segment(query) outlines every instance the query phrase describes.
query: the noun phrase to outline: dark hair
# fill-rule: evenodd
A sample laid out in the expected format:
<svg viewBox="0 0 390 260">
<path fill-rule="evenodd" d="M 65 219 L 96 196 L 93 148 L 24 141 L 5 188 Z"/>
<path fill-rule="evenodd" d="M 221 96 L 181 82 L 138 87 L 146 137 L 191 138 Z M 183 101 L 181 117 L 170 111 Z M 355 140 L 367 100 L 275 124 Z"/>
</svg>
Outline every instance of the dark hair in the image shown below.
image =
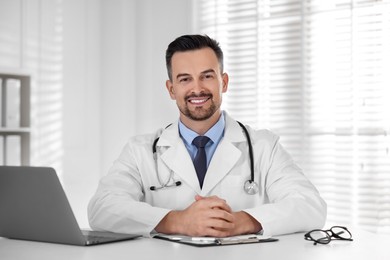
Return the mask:
<svg viewBox="0 0 390 260">
<path fill-rule="evenodd" d="M 171 65 L 172 56 L 177 52 L 182 52 L 194 50 L 197 50 L 208 47 L 212 49 L 216 55 L 220 66 L 221 72 L 223 72 L 223 52 L 219 45 L 219 43 L 215 40 L 206 35 L 184 35 L 177 38 L 172 42 L 168 46 L 166 53 L 166 65 L 169 79 L 172 80 L 172 63 Z"/>
</svg>

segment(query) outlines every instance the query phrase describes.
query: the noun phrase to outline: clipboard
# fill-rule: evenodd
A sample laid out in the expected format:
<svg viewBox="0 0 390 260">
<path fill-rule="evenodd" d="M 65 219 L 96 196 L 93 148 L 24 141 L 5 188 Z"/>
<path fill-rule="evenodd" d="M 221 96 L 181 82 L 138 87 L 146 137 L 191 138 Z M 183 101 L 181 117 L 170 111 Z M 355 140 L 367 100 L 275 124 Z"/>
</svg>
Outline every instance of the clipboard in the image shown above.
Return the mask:
<svg viewBox="0 0 390 260">
<path fill-rule="evenodd" d="M 279 240 L 269 236 L 265 236 L 257 234 L 252 234 L 236 236 L 222 238 L 210 237 L 192 237 L 180 235 L 170 235 L 158 233 L 153 236 L 153 238 L 189 245 L 198 247 L 221 246 L 227 245 L 248 244 L 253 243 L 257 243 L 274 242 Z"/>
</svg>

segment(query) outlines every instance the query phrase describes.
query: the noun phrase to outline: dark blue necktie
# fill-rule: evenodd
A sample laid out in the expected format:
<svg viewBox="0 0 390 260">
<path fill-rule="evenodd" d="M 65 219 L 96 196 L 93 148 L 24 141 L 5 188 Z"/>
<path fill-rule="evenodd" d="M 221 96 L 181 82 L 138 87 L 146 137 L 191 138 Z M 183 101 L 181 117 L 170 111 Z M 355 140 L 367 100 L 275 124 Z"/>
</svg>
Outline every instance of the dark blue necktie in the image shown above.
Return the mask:
<svg viewBox="0 0 390 260">
<path fill-rule="evenodd" d="M 207 169 L 207 160 L 205 150 L 205 146 L 208 142 L 210 139 L 206 136 L 197 136 L 197 137 L 193 139 L 192 144 L 196 146 L 198 150 L 193 162 L 195 167 L 195 168 L 198 178 L 200 186 L 202 189 L 204 179 Z"/>
</svg>

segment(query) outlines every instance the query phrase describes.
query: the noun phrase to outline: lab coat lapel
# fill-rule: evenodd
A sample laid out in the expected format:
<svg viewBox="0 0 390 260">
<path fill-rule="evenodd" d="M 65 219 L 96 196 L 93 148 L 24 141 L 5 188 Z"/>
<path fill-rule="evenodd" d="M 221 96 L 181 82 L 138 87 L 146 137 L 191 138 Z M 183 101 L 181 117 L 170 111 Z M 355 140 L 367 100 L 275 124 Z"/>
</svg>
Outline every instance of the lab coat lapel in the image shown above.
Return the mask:
<svg viewBox="0 0 390 260">
<path fill-rule="evenodd" d="M 213 194 L 208 194 L 230 171 L 234 167 L 241 155 L 241 151 L 228 141 L 221 140 L 220 144 L 216 150 L 208 168 L 205 178 L 203 188 L 201 192 L 201 196 L 211 195 Z"/>
<path fill-rule="evenodd" d="M 243 152 L 236 146 L 238 143 L 245 142 L 246 140 L 241 128 L 233 118 L 229 117 L 225 112 L 225 120 L 226 122 L 224 136 L 220 142 L 215 152 L 208 168 L 201 193 L 204 196 L 213 194 L 208 194 L 215 186 L 219 184 L 222 179 L 234 168 L 237 162 L 240 158 Z"/>
<path fill-rule="evenodd" d="M 177 123 L 168 128 L 163 132 L 157 145 L 158 146 L 164 147 L 163 151 L 160 153 L 160 157 L 164 164 L 177 175 L 197 193 L 200 194 L 200 188 L 198 178 L 190 156 L 182 140 L 179 135 L 178 131 L 178 127 Z"/>
</svg>

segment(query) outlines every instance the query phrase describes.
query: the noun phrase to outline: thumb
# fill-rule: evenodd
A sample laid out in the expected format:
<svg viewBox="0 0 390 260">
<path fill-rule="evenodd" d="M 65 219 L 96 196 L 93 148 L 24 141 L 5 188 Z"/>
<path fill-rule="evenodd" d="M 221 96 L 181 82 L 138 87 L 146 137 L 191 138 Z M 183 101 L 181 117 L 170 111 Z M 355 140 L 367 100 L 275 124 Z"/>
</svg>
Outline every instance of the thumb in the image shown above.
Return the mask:
<svg viewBox="0 0 390 260">
<path fill-rule="evenodd" d="M 196 202 L 197 201 L 204 199 L 205 197 L 198 195 L 196 195 L 195 198 Z"/>
</svg>

